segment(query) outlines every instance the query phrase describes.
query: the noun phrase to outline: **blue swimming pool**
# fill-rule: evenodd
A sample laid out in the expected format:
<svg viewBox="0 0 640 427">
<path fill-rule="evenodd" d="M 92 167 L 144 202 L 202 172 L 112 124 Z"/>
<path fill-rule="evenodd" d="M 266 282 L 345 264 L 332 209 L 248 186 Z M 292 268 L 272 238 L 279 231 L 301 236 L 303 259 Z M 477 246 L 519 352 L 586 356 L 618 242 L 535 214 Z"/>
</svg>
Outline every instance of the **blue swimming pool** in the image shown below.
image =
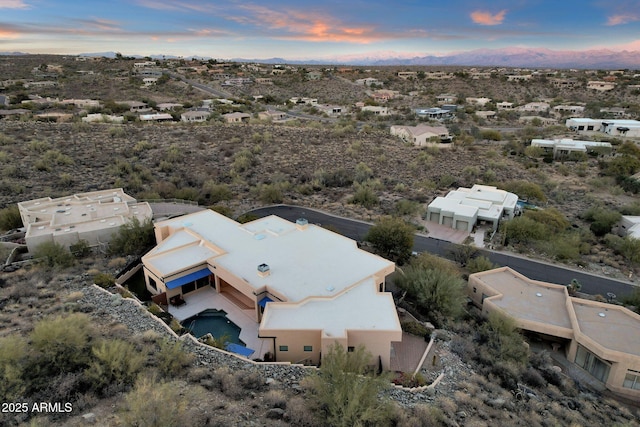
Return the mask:
<svg viewBox="0 0 640 427">
<path fill-rule="evenodd" d="M 228 342 L 242 345 L 246 345 L 239 339 L 241 328 L 228 319 L 225 311 L 214 309 L 207 309 L 192 317 L 185 319 L 182 323 L 183 327 L 188 328 L 197 339 L 209 333 L 218 340 L 226 335 Z"/>
</svg>

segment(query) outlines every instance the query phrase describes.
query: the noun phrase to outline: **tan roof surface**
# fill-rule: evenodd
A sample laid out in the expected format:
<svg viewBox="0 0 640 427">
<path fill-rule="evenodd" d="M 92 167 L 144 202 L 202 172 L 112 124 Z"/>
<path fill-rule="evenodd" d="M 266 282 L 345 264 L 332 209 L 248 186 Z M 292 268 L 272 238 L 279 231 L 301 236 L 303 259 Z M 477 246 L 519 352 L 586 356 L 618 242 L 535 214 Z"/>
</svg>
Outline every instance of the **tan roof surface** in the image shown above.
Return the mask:
<svg viewBox="0 0 640 427">
<path fill-rule="evenodd" d="M 626 312 L 619 307 L 608 304 L 602 304 L 598 305 L 581 303 L 580 300 L 574 299 L 572 301 L 574 310 L 577 318 L 580 331 L 603 346 L 610 349 L 636 355 L 640 355 L 640 316 L 635 316 L 630 312 Z"/>
</svg>

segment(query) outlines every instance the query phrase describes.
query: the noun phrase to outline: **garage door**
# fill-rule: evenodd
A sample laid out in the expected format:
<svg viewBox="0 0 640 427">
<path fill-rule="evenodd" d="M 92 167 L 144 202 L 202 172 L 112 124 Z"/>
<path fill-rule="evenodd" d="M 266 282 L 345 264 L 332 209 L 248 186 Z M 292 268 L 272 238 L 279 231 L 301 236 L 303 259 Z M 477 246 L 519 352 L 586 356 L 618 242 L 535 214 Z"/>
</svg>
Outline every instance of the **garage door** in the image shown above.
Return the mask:
<svg viewBox="0 0 640 427">
<path fill-rule="evenodd" d="M 467 231 L 468 230 L 469 222 L 467 221 L 457 221 L 456 224 L 456 229 L 459 230 Z"/>
<path fill-rule="evenodd" d="M 453 223 L 453 217 L 443 217 L 442 220 L 442 224 L 447 226 L 452 227 Z"/>
<path fill-rule="evenodd" d="M 439 213 L 437 212 L 431 212 L 430 214 L 429 221 L 438 223 L 439 221 Z"/>
</svg>

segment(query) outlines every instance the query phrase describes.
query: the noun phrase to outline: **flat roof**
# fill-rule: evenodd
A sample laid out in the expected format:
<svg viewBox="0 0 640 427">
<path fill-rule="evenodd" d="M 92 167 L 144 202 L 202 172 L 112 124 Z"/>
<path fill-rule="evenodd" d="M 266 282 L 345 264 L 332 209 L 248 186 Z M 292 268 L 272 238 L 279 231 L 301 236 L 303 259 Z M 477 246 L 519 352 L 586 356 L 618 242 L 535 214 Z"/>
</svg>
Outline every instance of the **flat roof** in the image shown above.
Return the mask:
<svg viewBox="0 0 640 427">
<path fill-rule="evenodd" d="M 401 328 L 391 293 L 380 293 L 376 291 L 376 283 L 370 278 L 334 297 L 326 298 L 314 297 L 297 304 L 271 302 L 267 304 L 260 328 L 260 332 L 272 330 L 322 330 L 324 335 L 332 337 L 345 337 L 349 330 L 391 331 L 400 333 L 397 340 L 401 341 Z"/>
<path fill-rule="evenodd" d="M 606 348 L 613 350 L 640 356 L 640 317 L 629 311 L 617 306 L 609 304 L 590 304 L 582 302 L 578 299 L 572 299 L 572 305 L 576 315 L 580 331 Z"/>
<path fill-rule="evenodd" d="M 208 260 L 209 264 L 229 271 L 249 284 L 254 290 L 266 287 L 281 294 L 290 302 L 300 301 L 310 296 L 333 296 L 368 277 L 381 273 L 388 274 L 395 268 L 395 264 L 378 256 L 359 249 L 355 241 L 312 224 L 302 227 L 276 216 L 262 218 L 243 225 L 210 210 L 206 210 L 155 224 L 157 228 L 168 227 L 178 230 L 185 229 L 197 236 L 216 252 Z M 181 252 L 173 247 L 165 249 L 161 243 L 143 258 L 145 263 L 160 267 L 157 258 L 164 253 L 163 261 L 179 270 L 182 265 L 192 264 L 190 260 L 184 258 Z M 263 277 L 258 274 L 257 267 L 262 264 L 269 265 L 269 274 Z M 167 275 L 171 273 L 163 268 Z"/>
<path fill-rule="evenodd" d="M 489 297 L 493 303 L 513 317 L 536 322 L 542 324 L 550 324 L 568 329 L 572 329 L 571 321 L 566 308 L 566 301 L 568 295 L 564 286 L 535 281 L 529 279 L 513 270 L 506 268 L 502 268 L 475 274 L 475 277 L 496 291 L 500 295 Z"/>
</svg>

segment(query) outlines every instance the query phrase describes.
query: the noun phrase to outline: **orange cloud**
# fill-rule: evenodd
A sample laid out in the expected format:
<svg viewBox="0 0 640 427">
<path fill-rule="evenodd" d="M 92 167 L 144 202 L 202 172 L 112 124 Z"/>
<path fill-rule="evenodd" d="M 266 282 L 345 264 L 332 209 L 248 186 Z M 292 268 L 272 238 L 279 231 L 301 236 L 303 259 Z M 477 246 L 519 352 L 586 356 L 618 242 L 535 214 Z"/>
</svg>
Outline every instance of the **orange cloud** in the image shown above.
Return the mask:
<svg viewBox="0 0 640 427">
<path fill-rule="evenodd" d="M 5 39 L 15 39 L 19 38 L 19 34 L 18 32 L 0 28 L 0 40 Z"/>
<path fill-rule="evenodd" d="M 503 10 L 493 15 L 489 12 L 485 11 L 475 11 L 470 14 L 470 16 L 473 22 L 480 25 L 486 25 L 490 26 L 502 24 L 506 14 L 507 10 Z"/>
<path fill-rule="evenodd" d="M 30 6 L 26 4 L 23 0 L 0 0 L 0 9 L 26 9 L 30 8 Z"/>
<path fill-rule="evenodd" d="M 640 16 L 631 14 L 626 14 L 624 15 L 615 15 L 609 16 L 606 25 L 611 26 L 626 24 L 630 22 L 632 22 L 640 20 Z"/>
</svg>

